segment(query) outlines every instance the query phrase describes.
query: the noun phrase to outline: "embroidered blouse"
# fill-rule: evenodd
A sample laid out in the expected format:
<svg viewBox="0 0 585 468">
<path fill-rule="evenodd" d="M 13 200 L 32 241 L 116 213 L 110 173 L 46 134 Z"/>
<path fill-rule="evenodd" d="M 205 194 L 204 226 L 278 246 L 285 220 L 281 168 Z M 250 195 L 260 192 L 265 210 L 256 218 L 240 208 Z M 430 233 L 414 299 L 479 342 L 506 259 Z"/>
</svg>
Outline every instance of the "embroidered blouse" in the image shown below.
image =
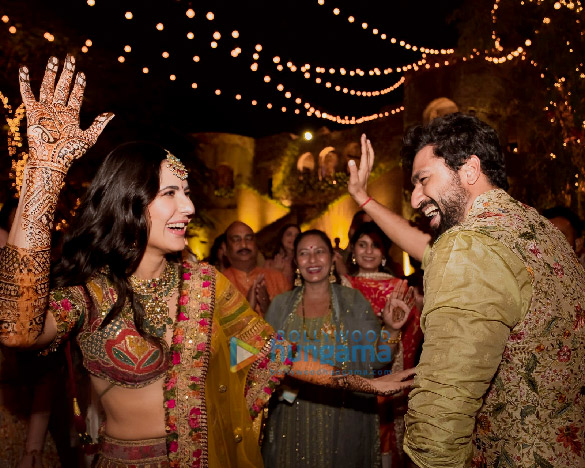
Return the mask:
<svg viewBox="0 0 585 468">
<path fill-rule="evenodd" d="M 51 290 L 49 301 L 49 311 L 56 318 L 58 334 L 49 349 L 54 350 L 72 334 L 76 332 L 76 339 L 83 355 L 83 365 L 91 374 L 120 386 L 134 388 L 144 387 L 163 377 L 169 366 L 170 360 L 167 345 L 160 348 L 140 335 L 134 323 L 132 309 L 126 305 L 120 314 L 105 327 L 100 327 L 102 322 L 115 303 L 117 296 L 112 283 L 103 272 L 95 275 L 87 285 L 91 300 L 97 313 L 91 314 L 87 296 L 82 287 L 76 286 Z"/>
</svg>

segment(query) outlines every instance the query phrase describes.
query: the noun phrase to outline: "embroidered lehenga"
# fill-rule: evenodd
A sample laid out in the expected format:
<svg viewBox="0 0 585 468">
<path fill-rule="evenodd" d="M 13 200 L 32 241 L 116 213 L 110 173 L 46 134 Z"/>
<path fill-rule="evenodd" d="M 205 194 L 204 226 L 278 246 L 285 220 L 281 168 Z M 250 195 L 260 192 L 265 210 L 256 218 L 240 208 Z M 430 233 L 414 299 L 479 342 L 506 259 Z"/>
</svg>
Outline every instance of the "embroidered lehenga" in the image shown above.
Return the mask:
<svg viewBox="0 0 585 468">
<path fill-rule="evenodd" d="M 133 388 L 147 385 L 164 377 L 168 459 L 164 459 L 159 466 L 255 467 L 261 465 L 258 442 L 259 428 L 253 421 L 279 381 L 276 372 L 288 368 L 279 358 L 270 360 L 272 328 L 249 308 L 243 297 L 226 278 L 209 265 L 184 262 L 174 266 L 181 274 L 179 309 L 170 350 L 161 350 L 138 335 L 129 308 L 102 330 L 98 326 L 117 298 L 108 277 L 100 273 L 87 285 L 97 314 L 91 315 L 82 286 L 53 290 L 50 295 L 50 311 L 58 321 L 58 337 L 52 345 L 53 349 L 72 332 L 77 331 L 77 340 L 83 352 L 84 365 L 89 372 L 116 385 Z M 229 340 L 234 337 L 262 351 L 258 360 L 234 373 L 230 371 Z M 152 465 L 160 458 L 160 442 L 154 441 L 147 444 L 151 449 L 137 448 L 139 440 L 126 450 L 142 458 L 152 454 Z M 105 447 L 110 449 L 109 454 L 121 452 L 119 446 L 112 450 L 112 441 L 106 438 Z M 109 463 L 99 466 L 123 466 Z"/>
</svg>

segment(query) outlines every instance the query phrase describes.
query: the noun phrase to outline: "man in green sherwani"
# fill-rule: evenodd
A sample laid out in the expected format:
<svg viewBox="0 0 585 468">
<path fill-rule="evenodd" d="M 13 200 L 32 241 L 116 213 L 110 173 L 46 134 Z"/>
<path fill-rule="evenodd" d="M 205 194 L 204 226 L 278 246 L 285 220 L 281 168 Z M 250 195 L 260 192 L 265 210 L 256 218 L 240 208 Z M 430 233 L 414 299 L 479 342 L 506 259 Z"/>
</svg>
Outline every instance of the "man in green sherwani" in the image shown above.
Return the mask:
<svg viewBox="0 0 585 468">
<path fill-rule="evenodd" d="M 585 467 L 585 272 L 562 233 L 533 209 L 511 198 L 505 191 L 508 187 L 502 150 L 495 130 L 475 117 L 459 114 L 451 114 L 407 131 L 402 152 L 404 167 L 412 172 L 412 206 L 428 218 L 438 237 L 434 240 L 369 197 L 365 188 L 374 159 L 371 143 L 362 135 L 362 157 L 359 169 L 350 161 L 349 193 L 398 246 L 423 263 L 425 301 L 421 321 L 425 339 L 406 418 L 405 450 L 416 465 L 423 467 L 561 467 Z"/>
</svg>

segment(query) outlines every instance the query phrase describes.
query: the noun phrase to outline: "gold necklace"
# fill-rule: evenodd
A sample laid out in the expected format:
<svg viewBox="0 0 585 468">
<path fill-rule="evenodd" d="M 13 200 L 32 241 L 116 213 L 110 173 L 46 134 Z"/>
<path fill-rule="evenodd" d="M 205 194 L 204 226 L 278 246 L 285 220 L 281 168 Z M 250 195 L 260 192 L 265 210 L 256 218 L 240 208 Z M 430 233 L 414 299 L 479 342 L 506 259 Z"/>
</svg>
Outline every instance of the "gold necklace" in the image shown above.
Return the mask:
<svg viewBox="0 0 585 468">
<path fill-rule="evenodd" d="M 167 299 L 175 290 L 178 284 L 178 270 L 171 263 L 167 262 L 161 277 L 147 280 L 140 279 L 133 275 L 128 278 L 132 289 L 143 306 L 145 313 L 144 324 L 147 331 L 155 336 L 159 338 L 163 337 L 167 329 L 167 325 L 172 325 L 173 321 L 169 315 L 169 308 L 167 303 Z"/>
<path fill-rule="evenodd" d="M 334 335 L 336 331 L 336 326 L 332 322 L 332 312 L 333 308 L 332 303 L 332 298 L 333 294 L 330 286 L 329 290 L 330 296 L 328 307 L 328 312 L 324 319 L 324 322 L 316 338 L 320 340 L 323 334 L 327 335 L 327 339 L 334 339 Z M 301 309 L 303 325 L 303 329 L 306 334 L 307 331 L 305 321 L 306 319 L 304 302 L 304 294 L 305 290 L 304 286 L 302 287 L 300 300 L 301 304 Z"/>
</svg>

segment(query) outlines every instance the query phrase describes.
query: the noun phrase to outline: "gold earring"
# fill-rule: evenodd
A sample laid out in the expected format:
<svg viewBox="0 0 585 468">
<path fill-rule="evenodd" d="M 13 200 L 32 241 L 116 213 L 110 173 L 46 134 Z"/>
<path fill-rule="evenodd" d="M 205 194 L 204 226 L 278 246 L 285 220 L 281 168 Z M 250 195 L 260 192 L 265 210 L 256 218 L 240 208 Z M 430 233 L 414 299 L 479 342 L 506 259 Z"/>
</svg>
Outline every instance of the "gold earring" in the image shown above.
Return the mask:
<svg viewBox="0 0 585 468">
<path fill-rule="evenodd" d="M 356 265 L 357 263 L 356 259 L 354 254 L 352 254 L 352 256 L 351 261 L 353 265 Z"/>
<path fill-rule="evenodd" d="M 298 267 L 297 266 L 296 273 L 296 277 L 294 281 L 294 285 L 295 287 L 299 287 L 302 286 L 302 283 L 300 271 Z"/>
<path fill-rule="evenodd" d="M 331 267 L 329 277 L 329 282 L 332 283 L 336 283 L 336 278 L 334 274 L 335 268 L 335 264 L 332 264 Z"/>
</svg>

